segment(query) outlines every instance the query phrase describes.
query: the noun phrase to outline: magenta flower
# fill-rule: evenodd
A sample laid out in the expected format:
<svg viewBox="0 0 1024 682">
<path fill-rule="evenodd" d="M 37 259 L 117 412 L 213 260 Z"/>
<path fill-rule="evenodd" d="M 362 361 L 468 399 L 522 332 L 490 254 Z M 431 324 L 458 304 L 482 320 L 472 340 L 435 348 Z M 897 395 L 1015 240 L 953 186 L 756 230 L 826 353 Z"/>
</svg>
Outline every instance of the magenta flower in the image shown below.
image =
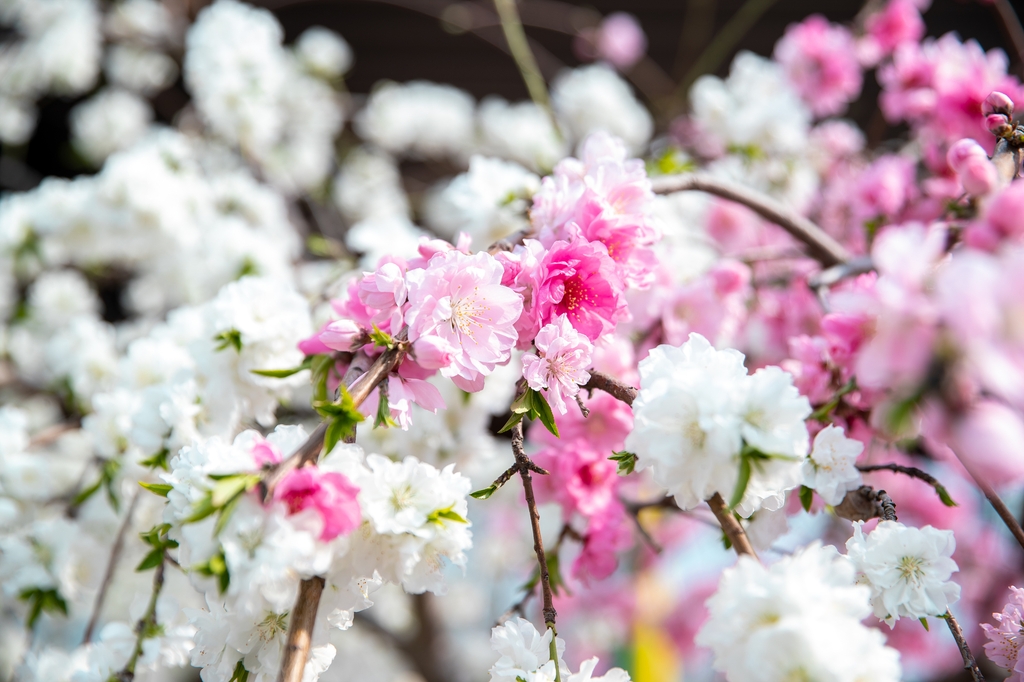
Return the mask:
<svg viewBox="0 0 1024 682">
<path fill-rule="evenodd" d="M 562 416 L 568 411 L 564 399 L 576 397 L 580 386 L 589 380 L 590 375 L 586 370 L 592 362 L 593 346 L 589 339 L 572 327 L 567 317 L 563 314 L 540 330 L 535 340 L 539 355 L 529 354 L 523 356 L 523 375 L 531 389 L 546 390 L 548 399 Z"/>
<path fill-rule="evenodd" d="M 783 67 L 802 98 L 818 117 L 841 113 L 849 102 L 856 98 L 861 89 L 862 76 L 853 38 L 849 31 L 842 26 L 831 24 L 821 15 L 813 15 L 801 23 L 789 26 L 784 36 L 775 46 L 774 57 Z"/>
<path fill-rule="evenodd" d="M 258 437 L 251 450 L 257 466 L 261 468 L 265 466 L 279 463 L 284 458 L 277 447 L 265 439 Z"/>
<path fill-rule="evenodd" d="M 291 471 L 274 489 L 274 499 L 284 502 L 292 515 L 310 508 L 316 511 L 323 523 L 320 540 L 329 541 L 340 535 L 349 533 L 360 525 L 362 517 L 357 498 L 359 490 L 345 475 L 335 472 L 323 472 L 315 467 L 304 467 Z"/>
<path fill-rule="evenodd" d="M 523 310 L 522 296 L 501 284 L 504 271 L 501 263 L 487 253 L 468 255 L 456 250 L 434 254 L 426 269 L 408 272 L 408 293 L 409 307 L 406 315 L 410 341 L 415 342 L 424 337 L 435 336 L 446 342 L 450 348 L 451 363 L 440 370 L 442 375 L 450 378 L 462 389 L 471 392 L 481 390 L 484 378 L 498 365 L 508 361 L 511 349 L 518 337 L 514 326 Z"/>
<path fill-rule="evenodd" d="M 603 247 L 578 237 L 569 242 L 561 241 L 553 243 L 539 265 L 532 297 L 532 314 L 541 327 L 562 315 L 566 315 L 574 328 L 593 341 L 604 334 L 612 332 L 618 322 L 628 318 L 622 283 L 616 273 L 615 265 Z"/>
<path fill-rule="evenodd" d="M 1024 662 L 1020 657 L 1021 649 L 1024 644 L 1024 589 L 1011 586 L 1011 601 L 1004 606 L 1002 613 L 993 613 L 997 625 L 984 624 L 980 625 L 990 641 L 984 645 L 985 653 L 993 663 L 1012 672 L 1005 682 L 1024 682 Z"/>
</svg>

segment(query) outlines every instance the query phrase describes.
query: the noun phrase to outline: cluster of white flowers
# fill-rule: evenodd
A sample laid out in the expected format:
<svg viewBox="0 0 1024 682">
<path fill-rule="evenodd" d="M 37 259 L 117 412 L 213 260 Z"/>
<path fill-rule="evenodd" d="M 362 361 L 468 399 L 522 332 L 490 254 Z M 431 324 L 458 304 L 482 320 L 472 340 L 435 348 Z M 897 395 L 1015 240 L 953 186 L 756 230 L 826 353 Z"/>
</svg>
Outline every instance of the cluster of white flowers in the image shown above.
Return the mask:
<svg viewBox="0 0 1024 682">
<path fill-rule="evenodd" d="M 627 672 L 619 668 L 612 668 L 600 677 L 592 675 L 599 662 L 596 656 L 581 663 L 579 672 L 573 674 L 563 658 L 566 643 L 547 628 L 542 636 L 530 621 L 518 617 L 492 629 L 491 646 L 500 656 L 498 660 L 490 669 L 490 682 L 555 682 L 557 666 L 558 678 L 572 682 L 628 682 L 631 678 Z M 554 638 L 557 662 L 552 659 L 551 650 L 552 638 Z"/>
<path fill-rule="evenodd" d="M 724 572 L 717 591 L 707 602 L 710 617 L 697 635 L 697 642 L 713 650 L 716 669 L 724 672 L 729 681 L 781 682 L 797 679 L 818 682 L 894 682 L 900 679 L 899 653 L 885 645 L 885 637 L 877 630 L 866 627 L 860 621 L 870 614 L 869 591 L 856 583 L 853 564 L 831 547 L 815 543 L 767 568 L 750 557 L 741 557 L 737 565 Z"/>
<path fill-rule="evenodd" d="M 717 350 L 701 335 L 693 333 L 682 347 L 658 346 L 639 365 L 642 387 L 633 405 L 635 425 L 625 442 L 626 448 L 638 456 L 637 469 L 652 469 L 654 480 L 669 491 L 683 510 L 693 508 L 718 493 L 728 500 L 740 486 L 743 493 L 735 509 L 746 517 L 761 508 L 772 510 L 782 507 L 786 492 L 803 482 L 803 463 L 808 454 L 809 438 L 804 421 L 811 413 L 809 402 L 794 388 L 792 376 L 777 367 L 765 367 L 748 376 L 743 355 L 736 350 Z"/>
</svg>

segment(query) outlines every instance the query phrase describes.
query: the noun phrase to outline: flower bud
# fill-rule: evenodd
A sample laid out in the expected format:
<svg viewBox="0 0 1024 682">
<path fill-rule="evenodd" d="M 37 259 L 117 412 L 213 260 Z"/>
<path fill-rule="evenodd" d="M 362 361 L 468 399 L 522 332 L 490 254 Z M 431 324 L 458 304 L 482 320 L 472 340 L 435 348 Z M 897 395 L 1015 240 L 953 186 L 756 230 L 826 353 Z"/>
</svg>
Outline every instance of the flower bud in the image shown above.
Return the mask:
<svg viewBox="0 0 1024 682">
<path fill-rule="evenodd" d="M 968 160 L 974 158 L 983 158 L 987 159 L 987 155 L 984 150 L 975 140 L 969 138 L 965 138 L 958 141 L 951 146 L 947 153 L 947 161 L 949 165 L 955 172 L 959 173 Z"/>
<path fill-rule="evenodd" d="M 992 91 L 983 103 L 983 114 L 987 117 L 993 114 L 1003 114 L 1008 118 L 1012 117 L 1014 109 L 1014 102 L 1004 93 L 997 91 Z"/>
<path fill-rule="evenodd" d="M 418 365 L 427 370 L 435 370 L 451 365 L 453 348 L 449 343 L 440 337 L 427 335 L 417 339 L 412 345 L 412 354 Z"/>
<path fill-rule="evenodd" d="M 336 320 L 325 327 L 319 334 L 320 341 L 330 349 L 347 352 L 354 350 L 353 346 L 358 338 L 364 335 L 365 331 L 361 327 L 351 320 Z"/>
<path fill-rule="evenodd" d="M 1010 123 L 1009 118 L 1004 114 L 998 113 L 994 113 L 987 116 L 985 120 L 986 126 L 991 133 L 998 137 L 1005 137 L 1009 135 L 1013 132 L 1013 127 Z"/>
<path fill-rule="evenodd" d="M 965 190 L 972 196 L 984 196 L 994 191 L 998 183 L 998 174 L 995 166 L 990 160 L 984 157 L 970 157 L 958 171 L 958 176 Z"/>
</svg>

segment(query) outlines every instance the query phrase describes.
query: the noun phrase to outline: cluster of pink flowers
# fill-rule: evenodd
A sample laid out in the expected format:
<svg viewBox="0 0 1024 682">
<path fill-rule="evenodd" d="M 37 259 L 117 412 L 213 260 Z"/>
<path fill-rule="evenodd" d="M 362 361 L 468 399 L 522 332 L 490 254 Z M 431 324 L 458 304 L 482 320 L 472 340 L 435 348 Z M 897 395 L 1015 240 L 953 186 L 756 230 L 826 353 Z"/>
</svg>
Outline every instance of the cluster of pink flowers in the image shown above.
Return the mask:
<svg viewBox="0 0 1024 682">
<path fill-rule="evenodd" d="M 813 15 L 800 23 L 789 27 L 784 36 L 775 46 L 774 58 L 785 68 L 788 78 L 815 115 L 820 117 L 838 114 L 860 93 L 862 82 L 861 66 L 857 58 L 854 38 L 846 28 L 830 23 L 821 15 Z"/>
<path fill-rule="evenodd" d="M 1005 605 L 1001 613 L 993 613 L 997 625 L 981 624 L 988 640 L 984 647 L 986 655 L 997 665 L 1011 671 L 1011 676 L 1007 678 L 1008 682 L 1022 682 L 1024 678 L 1024 662 L 1021 658 L 1021 651 L 1024 646 L 1024 589 L 1011 586 L 1011 601 Z"/>
</svg>

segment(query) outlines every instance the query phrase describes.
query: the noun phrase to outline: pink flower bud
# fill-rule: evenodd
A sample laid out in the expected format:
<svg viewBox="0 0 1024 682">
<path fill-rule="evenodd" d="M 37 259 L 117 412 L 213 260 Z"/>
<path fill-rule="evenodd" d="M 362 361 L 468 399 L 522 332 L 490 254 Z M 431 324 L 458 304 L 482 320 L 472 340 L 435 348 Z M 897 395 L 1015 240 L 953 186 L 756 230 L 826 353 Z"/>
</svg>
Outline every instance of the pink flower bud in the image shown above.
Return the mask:
<svg viewBox="0 0 1024 682">
<path fill-rule="evenodd" d="M 955 172 L 959 173 L 961 169 L 968 160 L 972 158 L 988 158 L 984 150 L 975 140 L 969 138 L 965 138 L 958 141 L 951 146 L 947 153 L 947 161 L 949 165 Z"/>
<path fill-rule="evenodd" d="M 598 31 L 596 38 L 597 55 L 621 70 L 627 70 L 643 57 L 647 48 L 647 38 L 637 19 L 633 15 L 622 12 L 616 12 L 605 18 Z"/>
<path fill-rule="evenodd" d="M 440 337 L 431 335 L 421 337 L 413 343 L 412 352 L 417 364 L 424 369 L 435 370 L 447 367 L 452 363 L 452 354 L 455 350 L 447 341 Z"/>
<path fill-rule="evenodd" d="M 991 133 L 998 137 L 1004 137 L 1010 134 L 1014 130 L 1008 119 L 1006 115 L 999 113 L 995 113 L 987 116 L 985 120 L 986 126 Z"/>
<path fill-rule="evenodd" d="M 305 356 L 329 353 L 331 349 L 322 342 L 319 336 L 321 332 L 317 332 L 311 336 L 302 340 L 298 344 L 298 348 Z"/>
<path fill-rule="evenodd" d="M 353 345 L 366 332 L 361 327 L 351 320 L 336 320 L 325 327 L 319 334 L 320 341 L 330 349 L 347 352 L 354 350 Z"/>
<path fill-rule="evenodd" d="M 983 114 L 987 117 L 992 114 L 1004 114 L 1007 118 L 1012 117 L 1014 109 L 1014 103 L 1010 97 L 1003 93 L 998 91 L 994 91 L 988 95 L 983 104 Z"/>
<path fill-rule="evenodd" d="M 993 163 L 988 158 L 972 156 L 962 166 L 958 172 L 958 176 L 965 190 L 972 196 L 984 196 L 993 192 L 998 183 L 998 173 Z"/>
</svg>

